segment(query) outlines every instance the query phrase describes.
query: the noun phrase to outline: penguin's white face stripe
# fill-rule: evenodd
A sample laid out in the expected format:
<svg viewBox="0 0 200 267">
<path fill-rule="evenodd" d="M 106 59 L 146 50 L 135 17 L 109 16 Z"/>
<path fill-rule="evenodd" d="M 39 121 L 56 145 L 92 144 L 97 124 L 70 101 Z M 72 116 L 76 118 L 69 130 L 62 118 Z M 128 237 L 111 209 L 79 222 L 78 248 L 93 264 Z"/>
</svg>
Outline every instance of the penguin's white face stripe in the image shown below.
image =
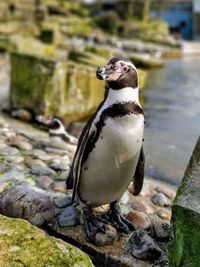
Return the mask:
<svg viewBox="0 0 200 267">
<path fill-rule="evenodd" d="M 127 66 L 128 66 L 132 67 L 137 73 L 137 70 L 135 66 L 132 62 L 120 60 L 119 62 Z"/>
<path fill-rule="evenodd" d="M 59 127 L 55 129 L 50 129 L 49 132 L 51 133 L 62 134 L 66 132 L 65 128 L 61 122 L 59 122 L 61 121 L 55 118 L 53 120 L 57 122 L 59 125 Z"/>
</svg>

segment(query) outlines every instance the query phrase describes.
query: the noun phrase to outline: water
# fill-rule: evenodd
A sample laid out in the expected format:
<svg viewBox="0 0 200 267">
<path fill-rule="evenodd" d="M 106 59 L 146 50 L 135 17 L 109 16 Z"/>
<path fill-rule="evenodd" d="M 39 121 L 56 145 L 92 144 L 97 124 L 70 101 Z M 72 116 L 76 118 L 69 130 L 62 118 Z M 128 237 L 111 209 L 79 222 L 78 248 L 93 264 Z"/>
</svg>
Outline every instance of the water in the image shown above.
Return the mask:
<svg viewBox="0 0 200 267">
<path fill-rule="evenodd" d="M 175 184 L 179 184 L 182 178 L 187 165 L 200 132 L 200 58 L 184 58 L 182 59 L 171 59 L 166 61 L 166 66 L 161 69 L 150 71 L 148 81 L 143 93 L 145 102 L 146 125 L 145 134 L 146 173 L 147 174 L 156 178 L 166 180 Z"/>
</svg>

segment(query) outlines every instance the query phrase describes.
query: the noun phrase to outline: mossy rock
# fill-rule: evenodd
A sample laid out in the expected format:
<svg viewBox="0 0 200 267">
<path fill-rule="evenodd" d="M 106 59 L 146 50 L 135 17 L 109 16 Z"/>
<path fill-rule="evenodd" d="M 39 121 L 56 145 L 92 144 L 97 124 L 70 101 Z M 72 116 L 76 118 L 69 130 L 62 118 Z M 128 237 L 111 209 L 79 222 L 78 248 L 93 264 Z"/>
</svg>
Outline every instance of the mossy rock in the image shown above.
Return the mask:
<svg viewBox="0 0 200 267">
<path fill-rule="evenodd" d="M 77 16 L 71 16 L 70 18 L 69 16 L 66 26 L 66 31 L 67 35 L 72 37 L 73 36 L 77 36 L 88 37 L 91 35 L 92 31 L 94 28 L 94 24 L 93 19 L 89 17 L 83 18 L 81 18 Z"/>
<path fill-rule="evenodd" d="M 4 35 L 9 36 L 15 34 L 20 34 L 26 36 L 35 36 L 39 34 L 39 30 L 35 23 L 33 21 L 29 20 L 25 21 L 9 21 L 0 23 L 0 35 Z"/>
<path fill-rule="evenodd" d="M 1 246 L 0 255 L 0 266 L 7 267 L 19 267 L 23 266 L 36 267 L 53 267 L 57 266 L 62 267 L 77 267 L 75 266 L 84 267 L 93 267 L 92 263 L 89 257 L 84 253 L 77 248 L 71 245 L 53 237 L 48 236 L 44 232 L 28 223 L 27 221 L 20 219 L 16 219 L 10 218 L 0 215 L 0 248 Z"/>
<path fill-rule="evenodd" d="M 126 38 L 132 38 L 132 37 L 140 39 L 145 41 L 149 41 L 162 44 L 169 45 L 171 45 L 170 46 L 174 44 L 174 38 L 169 35 L 168 30 L 168 24 L 163 21 L 159 19 L 152 19 L 147 21 L 149 22 L 144 22 L 140 20 L 132 19 L 130 19 L 123 22 L 123 20 L 120 27 L 123 29 L 121 35 Z"/>
<path fill-rule="evenodd" d="M 172 218 L 171 241 L 169 245 L 169 251 L 170 267 L 198 267 L 200 262 L 199 246 L 200 234 L 200 205 L 199 207 L 200 199 L 200 136 L 184 175 L 182 183 L 177 193 L 172 209 Z"/>
<path fill-rule="evenodd" d="M 55 114 L 66 118 L 69 120 L 77 121 L 82 120 L 89 116 L 96 108 L 103 98 L 104 92 L 104 83 L 96 78 L 96 68 L 91 67 L 82 64 L 58 61 L 52 59 L 46 60 L 27 55 L 25 55 L 18 53 L 11 53 L 11 94 L 10 98 L 11 102 L 11 107 L 16 108 L 25 108 L 32 111 L 36 114 L 46 114 L 44 115 Z"/>
<path fill-rule="evenodd" d="M 13 36 L 5 37 L 0 39 L 0 46 L 3 45 L 7 44 L 7 51 L 11 53 L 17 53 L 23 55 L 29 55 L 38 58 L 44 59 L 55 58 L 56 56 L 56 51 L 55 46 L 48 44 L 44 44 L 40 41 L 34 38 L 22 36 L 20 35 L 11 35 Z"/>
</svg>

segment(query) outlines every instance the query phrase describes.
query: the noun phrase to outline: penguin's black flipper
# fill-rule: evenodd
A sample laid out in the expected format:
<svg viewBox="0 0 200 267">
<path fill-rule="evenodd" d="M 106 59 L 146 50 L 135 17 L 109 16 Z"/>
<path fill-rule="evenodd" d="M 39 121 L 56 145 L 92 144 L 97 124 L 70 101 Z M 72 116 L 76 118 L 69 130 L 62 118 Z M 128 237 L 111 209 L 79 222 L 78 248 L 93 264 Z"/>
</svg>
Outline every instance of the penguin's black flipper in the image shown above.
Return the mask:
<svg viewBox="0 0 200 267">
<path fill-rule="evenodd" d="M 144 170 L 145 160 L 145 156 L 143 147 L 142 145 L 139 158 L 136 168 L 135 173 L 133 179 L 133 195 L 139 195 L 140 191 L 141 192 L 143 184 L 144 178 Z"/>
<path fill-rule="evenodd" d="M 84 155 L 85 148 L 88 144 L 88 139 L 89 141 L 94 134 L 94 131 L 91 129 L 92 125 L 93 122 L 96 116 L 96 115 L 102 106 L 104 102 L 102 102 L 96 111 L 89 120 L 83 129 L 83 130 L 79 138 L 78 143 L 77 149 L 74 157 L 70 173 L 72 173 L 69 175 L 73 178 L 69 178 L 73 180 L 73 188 L 72 203 L 74 202 L 77 189 L 80 175 L 81 171 L 83 155 Z"/>
</svg>

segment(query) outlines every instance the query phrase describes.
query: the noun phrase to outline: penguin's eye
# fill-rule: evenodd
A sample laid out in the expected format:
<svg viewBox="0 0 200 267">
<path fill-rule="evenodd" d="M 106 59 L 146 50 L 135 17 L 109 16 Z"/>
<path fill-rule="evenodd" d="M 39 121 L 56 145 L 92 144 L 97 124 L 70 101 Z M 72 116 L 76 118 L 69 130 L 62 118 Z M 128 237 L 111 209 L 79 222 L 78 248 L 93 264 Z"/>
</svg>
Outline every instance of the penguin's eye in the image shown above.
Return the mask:
<svg viewBox="0 0 200 267">
<path fill-rule="evenodd" d="M 130 67 L 124 66 L 123 69 L 124 72 L 129 72 L 130 69 L 128 68 Z"/>
</svg>

